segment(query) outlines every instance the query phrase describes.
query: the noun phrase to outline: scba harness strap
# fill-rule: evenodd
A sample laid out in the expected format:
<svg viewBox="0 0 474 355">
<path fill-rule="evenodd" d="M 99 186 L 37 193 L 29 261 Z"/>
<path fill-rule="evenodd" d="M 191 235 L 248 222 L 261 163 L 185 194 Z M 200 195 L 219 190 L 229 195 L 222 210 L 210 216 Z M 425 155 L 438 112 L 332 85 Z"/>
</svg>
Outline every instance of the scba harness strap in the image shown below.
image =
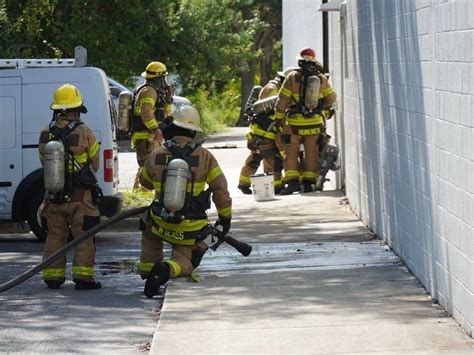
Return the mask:
<svg viewBox="0 0 474 355">
<path fill-rule="evenodd" d="M 194 175 L 190 168 L 191 184 L 191 191 L 187 192 L 186 195 L 184 206 L 176 215 L 176 213 L 171 216 L 163 205 L 164 197 L 164 190 L 166 187 L 166 168 L 163 173 L 163 177 L 164 187 L 161 191 L 160 200 L 152 203 L 151 209 L 154 214 L 161 217 L 169 223 L 179 223 L 184 219 L 195 220 L 207 218 L 206 210 L 210 208 L 210 189 L 202 192 L 198 195 L 194 197 Z M 195 166 L 195 161 L 191 156 L 192 152 L 202 144 L 199 142 L 191 142 L 182 148 L 178 147 L 175 142 L 168 140 L 162 145 L 170 151 L 172 158 L 170 161 L 174 159 L 183 159 L 190 167 Z"/>
<path fill-rule="evenodd" d="M 63 190 L 54 194 L 50 195 L 49 200 L 52 202 L 61 202 L 68 201 L 72 195 L 73 185 L 73 174 L 69 171 L 70 163 L 74 170 L 74 166 L 78 164 L 74 158 L 74 154 L 70 150 L 70 134 L 78 127 L 84 123 L 80 121 L 73 121 L 65 127 L 61 128 L 57 126 L 55 116 L 49 126 L 49 141 L 59 141 L 63 144 L 65 153 L 64 160 L 65 160 L 64 169 L 65 184 Z"/>
<path fill-rule="evenodd" d="M 55 202 L 64 202 L 70 200 L 74 189 L 90 189 L 92 192 L 93 204 L 98 205 L 103 195 L 101 188 L 98 186 L 96 178 L 90 168 L 90 164 L 80 164 L 74 157 L 74 153 L 70 150 L 71 142 L 70 136 L 72 132 L 84 123 L 80 121 L 73 121 L 63 128 L 58 127 L 54 119 L 50 124 L 49 129 L 50 133 L 50 137 L 49 141 L 54 140 L 58 140 L 62 142 L 65 152 L 65 166 L 64 171 L 65 181 L 65 185 L 63 190 L 51 196 L 50 201 Z"/>
<path fill-rule="evenodd" d="M 290 108 L 290 113 L 301 113 L 306 119 L 320 113 L 324 107 L 324 99 L 319 99 L 318 104 L 315 108 L 311 109 L 305 106 L 304 102 L 305 103 L 307 91 L 307 84 L 309 76 L 318 76 L 323 73 L 322 69 L 317 65 L 306 70 L 299 69 L 302 79 L 300 87 L 299 97 L 299 101 L 294 106 Z"/>
</svg>

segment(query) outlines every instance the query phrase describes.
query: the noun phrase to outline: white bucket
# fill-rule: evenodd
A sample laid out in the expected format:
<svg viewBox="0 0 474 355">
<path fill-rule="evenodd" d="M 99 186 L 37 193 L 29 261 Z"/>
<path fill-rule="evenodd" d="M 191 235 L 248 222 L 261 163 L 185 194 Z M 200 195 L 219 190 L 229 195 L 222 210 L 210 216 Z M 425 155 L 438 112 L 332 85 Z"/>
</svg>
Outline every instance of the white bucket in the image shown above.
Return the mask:
<svg viewBox="0 0 474 355">
<path fill-rule="evenodd" d="M 257 175 L 253 175 L 249 178 L 251 178 L 251 184 L 252 188 L 253 196 L 256 201 L 266 201 L 274 199 L 274 179 L 273 174 L 259 174 Z"/>
</svg>

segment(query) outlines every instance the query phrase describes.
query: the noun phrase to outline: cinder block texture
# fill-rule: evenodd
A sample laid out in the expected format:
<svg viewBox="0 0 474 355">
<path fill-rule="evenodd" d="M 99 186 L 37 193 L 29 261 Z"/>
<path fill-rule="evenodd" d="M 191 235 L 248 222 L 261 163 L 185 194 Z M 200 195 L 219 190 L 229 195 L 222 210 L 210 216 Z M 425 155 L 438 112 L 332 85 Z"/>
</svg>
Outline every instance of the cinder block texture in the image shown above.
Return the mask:
<svg viewBox="0 0 474 355">
<path fill-rule="evenodd" d="M 347 15 L 343 27 L 343 42 L 340 38 L 341 29 L 338 15 L 332 17 L 333 34 L 332 47 L 335 88 L 340 92 L 339 105 L 344 107 L 345 165 L 347 194 L 353 209 L 366 224 L 389 243 L 427 289 L 459 322 L 472 337 L 474 326 L 474 41 L 474 1 L 465 0 L 447 1 L 387 1 L 347 1 Z M 341 66 L 341 44 L 346 48 Z M 337 70 L 343 68 L 343 77 Z"/>
</svg>

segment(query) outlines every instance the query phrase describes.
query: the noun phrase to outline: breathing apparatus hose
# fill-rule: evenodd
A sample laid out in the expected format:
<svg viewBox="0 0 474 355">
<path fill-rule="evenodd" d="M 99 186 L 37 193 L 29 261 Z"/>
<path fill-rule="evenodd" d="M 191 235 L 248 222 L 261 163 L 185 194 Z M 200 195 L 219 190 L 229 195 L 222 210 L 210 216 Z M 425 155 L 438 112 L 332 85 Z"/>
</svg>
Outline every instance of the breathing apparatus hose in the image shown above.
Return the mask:
<svg viewBox="0 0 474 355">
<path fill-rule="evenodd" d="M 8 290 L 27 280 L 55 261 L 62 257 L 68 252 L 89 238 L 90 238 L 98 232 L 115 223 L 121 220 L 144 213 L 150 206 L 143 206 L 137 208 L 131 209 L 118 214 L 112 217 L 90 229 L 78 238 L 67 244 L 67 245 L 50 256 L 42 262 L 26 272 L 5 283 L 0 285 L 0 293 Z"/>
</svg>

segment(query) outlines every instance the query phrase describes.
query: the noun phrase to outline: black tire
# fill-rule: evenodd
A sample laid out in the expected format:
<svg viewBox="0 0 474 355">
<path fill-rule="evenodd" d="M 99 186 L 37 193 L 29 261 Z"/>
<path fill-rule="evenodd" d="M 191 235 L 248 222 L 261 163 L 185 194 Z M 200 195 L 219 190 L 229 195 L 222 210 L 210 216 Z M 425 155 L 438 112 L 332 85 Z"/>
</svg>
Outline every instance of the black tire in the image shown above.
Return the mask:
<svg viewBox="0 0 474 355">
<path fill-rule="evenodd" d="M 40 213 L 41 212 L 40 208 L 43 201 L 44 195 L 44 190 L 38 190 L 33 193 L 31 198 L 28 202 L 27 211 L 27 221 L 32 232 L 33 232 L 40 242 L 45 242 L 47 237 L 47 231 L 43 228 L 41 224 Z"/>
</svg>

